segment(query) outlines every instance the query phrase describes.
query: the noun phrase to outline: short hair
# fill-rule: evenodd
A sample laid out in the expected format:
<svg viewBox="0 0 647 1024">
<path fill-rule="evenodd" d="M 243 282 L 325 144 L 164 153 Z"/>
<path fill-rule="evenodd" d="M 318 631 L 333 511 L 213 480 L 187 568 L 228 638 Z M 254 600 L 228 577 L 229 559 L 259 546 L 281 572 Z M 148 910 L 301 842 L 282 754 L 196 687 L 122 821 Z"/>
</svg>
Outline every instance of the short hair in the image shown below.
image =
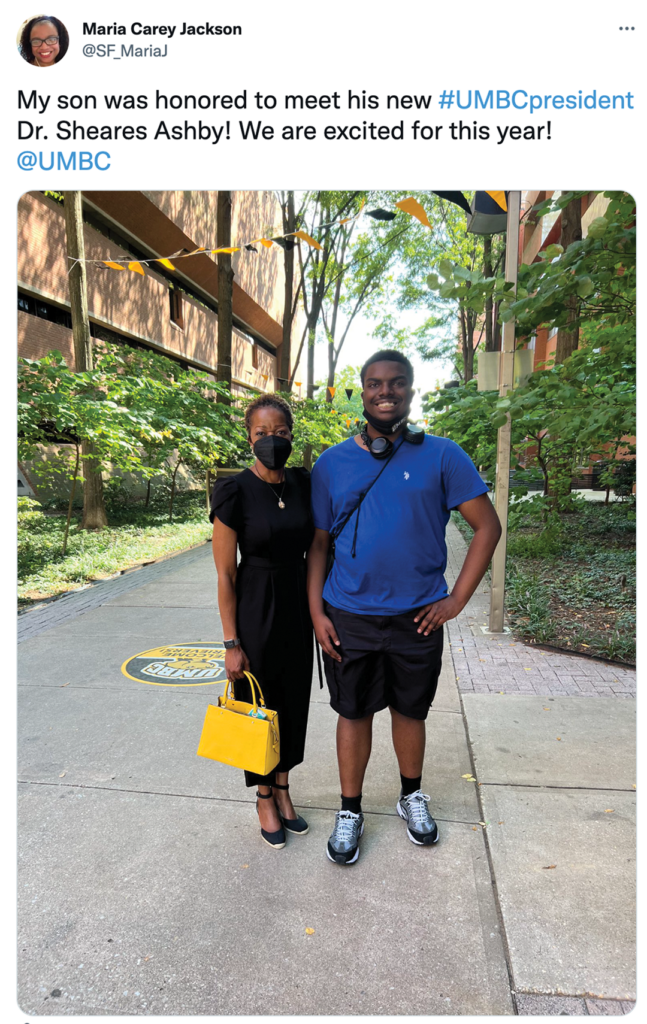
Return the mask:
<svg viewBox="0 0 647 1024">
<path fill-rule="evenodd" d="M 31 31 L 35 25 L 44 22 L 50 22 L 55 25 L 59 38 L 59 53 L 55 61 L 55 63 L 60 61 L 66 54 L 69 46 L 69 36 L 67 30 L 62 22 L 57 18 L 53 16 L 38 16 L 29 20 L 23 29 L 20 38 L 19 51 L 21 55 L 26 61 L 31 63 L 34 56 L 34 52 L 31 47 L 30 40 Z"/>
<path fill-rule="evenodd" d="M 291 408 L 287 401 L 280 396 L 274 393 L 260 395 L 247 406 L 245 413 L 245 425 L 248 436 L 251 434 L 251 420 L 255 412 L 261 408 L 272 407 L 283 413 L 288 427 L 291 433 L 293 428 L 293 417 Z"/>
<path fill-rule="evenodd" d="M 413 385 L 414 375 L 414 371 L 413 366 L 409 359 L 402 353 L 396 350 L 380 350 L 366 360 L 360 371 L 360 375 L 362 387 L 364 386 L 366 373 L 369 367 L 374 363 L 382 361 L 389 361 L 401 363 L 405 368 L 409 385 Z"/>
</svg>

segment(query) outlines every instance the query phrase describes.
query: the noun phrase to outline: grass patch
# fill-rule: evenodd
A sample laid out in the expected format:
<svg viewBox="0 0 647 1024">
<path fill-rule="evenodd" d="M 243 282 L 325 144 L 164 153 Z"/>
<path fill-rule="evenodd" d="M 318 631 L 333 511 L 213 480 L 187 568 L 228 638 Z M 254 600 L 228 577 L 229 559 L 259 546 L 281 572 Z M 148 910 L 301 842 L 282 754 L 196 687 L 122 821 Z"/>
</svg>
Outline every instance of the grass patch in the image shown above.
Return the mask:
<svg viewBox="0 0 647 1024">
<path fill-rule="evenodd" d="M 168 503 L 165 498 L 144 508 L 142 503 L 125 504 L 111 509 L 109 513 L 110 526 L 101 532 L 80 531 L 81 512 L 72 518 L 66 556 L 61 555 L 66 514 L 44 513 L 37 504 L 20 499 L 18 521 L 18 605 L 24 608 L 39 600 L 72 590 L 140 563 L 150 561 L 208 540 L 212 531 L 206 512 L 204 492 L 190 492 L 176 496 L 172 523 L 168 518 Z"/>
<path fill-rule="evenodd" d="M 548 527 L 539 521 L 536 512 L 516 513 L 509 533 L 506 588 L 506 607 L 511 625 L 517 636 L 570 651 L 634 663 L 636 654 L 636 618 L 635 511 L 629 503 L 577 502 L 574 511 L 553 516 Z M 459 515 L 453 512 L 454 521 L 469 544 L 472 532 Z"/>
</svg>

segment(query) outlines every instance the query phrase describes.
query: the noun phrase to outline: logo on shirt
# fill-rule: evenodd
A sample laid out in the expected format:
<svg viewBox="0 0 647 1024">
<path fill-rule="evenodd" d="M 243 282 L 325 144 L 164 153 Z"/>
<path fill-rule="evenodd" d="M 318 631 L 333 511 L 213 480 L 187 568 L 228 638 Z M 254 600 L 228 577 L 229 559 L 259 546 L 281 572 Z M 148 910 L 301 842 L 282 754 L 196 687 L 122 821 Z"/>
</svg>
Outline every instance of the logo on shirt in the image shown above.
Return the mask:
<svg viewBox="0 0 647 1024">
<path fill-rule="evenodd" d="M 410 475 L 408 471 L 404 471 L 404 479 L 407 480 L 410 478 Z"/>
</svg>

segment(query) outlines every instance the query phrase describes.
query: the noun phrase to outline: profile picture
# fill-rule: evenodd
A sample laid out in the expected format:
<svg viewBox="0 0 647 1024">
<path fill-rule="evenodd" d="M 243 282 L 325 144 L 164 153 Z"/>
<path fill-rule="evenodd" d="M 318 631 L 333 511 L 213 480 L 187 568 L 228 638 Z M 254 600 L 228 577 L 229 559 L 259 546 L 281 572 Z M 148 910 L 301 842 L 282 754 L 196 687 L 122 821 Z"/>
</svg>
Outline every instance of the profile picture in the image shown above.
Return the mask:
<svg viewBox="0 0 647 1024">
<path fill-rule="evenodd" d="M 49 67 L 61 61 L 67 52 L 69 44 L 69 38 L 67 30 L 62 22 L 57 17 L 50 15 L 35 15 L 22 24 L 18 37 L 18 49 L 24 60 L 36 67 Z"/>
</svg>

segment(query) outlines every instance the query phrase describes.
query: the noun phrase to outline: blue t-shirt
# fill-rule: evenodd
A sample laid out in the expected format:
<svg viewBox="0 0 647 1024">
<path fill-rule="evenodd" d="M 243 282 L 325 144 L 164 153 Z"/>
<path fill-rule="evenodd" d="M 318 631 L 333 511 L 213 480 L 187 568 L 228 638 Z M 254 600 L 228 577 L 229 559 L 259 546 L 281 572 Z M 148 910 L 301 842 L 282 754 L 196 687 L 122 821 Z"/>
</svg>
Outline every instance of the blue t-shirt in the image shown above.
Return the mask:
<svg viewBox="0 0 647 1024">
<path fill-rule="evenodd" d="M 351 555 L 357 515 L 353 514 L 336 541 L 334 565 L 324 587 L 323 596 L 332 606 L 357 614 L 394 615 L 413 610 L 448 595 L 444 574 L 447 558 L 445 531 L 451 509 L 488 491 L 470 458 L 455 442 L 438 436 L 426 435 L 422 444 L 416 445 L 395 441 L 399 448 L 363 502 L 359 513 L 355 557 Z M 330 532 L 341 522 L 382 468 L 382 464 L 350 438 L 320 454 L 312 472 L 312 505 L 315 527 Z"/>
</svg>

